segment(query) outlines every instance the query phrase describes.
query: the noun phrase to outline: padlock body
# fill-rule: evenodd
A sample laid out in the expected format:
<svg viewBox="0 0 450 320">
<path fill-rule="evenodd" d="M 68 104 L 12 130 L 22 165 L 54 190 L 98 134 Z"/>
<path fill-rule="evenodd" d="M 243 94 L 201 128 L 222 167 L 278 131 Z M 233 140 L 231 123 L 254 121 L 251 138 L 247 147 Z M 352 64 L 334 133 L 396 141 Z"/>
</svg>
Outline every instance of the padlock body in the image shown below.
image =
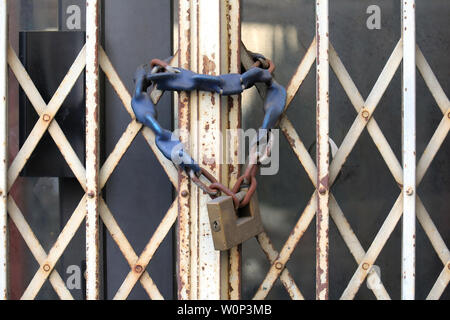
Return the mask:
<svg viewBox="0 0 450 320">
<path fill-rule="evenodd" d="M 222 196 L 212 200 L 207 203 L 209 217 L 214 246 L 216 250 L 227 250 L 259 234 L 264 230 L 260 214 L 258 202 L 256 192 L 252 197 L 248 205 L 235 211 L 232 197 L 228 196 Z"/>
</svg>

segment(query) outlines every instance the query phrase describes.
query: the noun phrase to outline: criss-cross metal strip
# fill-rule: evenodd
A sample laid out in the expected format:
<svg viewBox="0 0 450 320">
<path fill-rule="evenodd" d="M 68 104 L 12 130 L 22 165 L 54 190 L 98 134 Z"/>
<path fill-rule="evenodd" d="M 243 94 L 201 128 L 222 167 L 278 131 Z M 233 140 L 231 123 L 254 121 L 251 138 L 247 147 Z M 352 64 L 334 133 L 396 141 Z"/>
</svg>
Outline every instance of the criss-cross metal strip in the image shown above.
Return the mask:
<svg viewBox="0 0 450 320">
<path fill-rule="evenodd" d="M 39 118 L 31 133 L 17 154 L 8 170 L 8 190 L 10 190 L 30 156 L 47 129 L 77 178 L 81 181 L 85 181 L 81 164 L 73 149 L 56 121 L 53 121 L 54 116 L 68 94 L 81 73 L 85 65 L 85 48 L 83 48 L 47 106 L 45 103 L 11 46 L 8 47 L 8 63 L 16 78 L 38 114 Z M 73 298 L 58 273 L 53 270 L 50 253 L 47 255 L 37 239 L 11 195 L 8 195 L 8 210 L 9 214 L 40 266 L 39 270 L 41 270 L 50 276 L 50 282 L 60 298 L 68 299 Z M 82 216 L 82 206 L 79 205 L 56 242 L 61 243 L 77 230 L 73 221 Z M 41 286 L 36 287 L 34 283 L 30 283 L 22 298 L 35 297 Z M 57 251 L 59 247 L 55 247 L 50 252 Z"/>
<path fill-rule="evenodd" d="M 418 183 L 423 178 L 427 170 L 448 134 L 450 127 L 450 101 L 441 86 L 419 47 L 417 45 L 416 50 L 416 61 L 417 67 L 443 115 L 442 119 L 429 142 L 417 166 L 417 178 Z M 443 239 L 430 217 L 423 204 L 417 196 L 417 219 L 424 229 L 432 245 L 444 266 L 442 271 L 427 297 L 427 299 L 439 299 L 446 288 L 450 280 L 450 252 Z"/>
<path fill-rule="evenodd" d="M 393 77 L 401 61 L 402 55 L 402 44 L 400 40 L 383 70 L 367 100 L 363 100 L 350 76 L 332 46 L 330 44 L 330 64 L 351 101 L 358 115 L 332 161 L 330 168 L 330 184 L 333 183 L 363 130 L 366 127 L 398 185 L 402 187 L 402 169 L 390 146 L 374 118 L 371 116 L 383 94 Z M 402 213 L 401 194 L 395 203 L 372 245 L 366 253 L 355 235 L 332 193 L 330 199 L 330 214 L 343 238 L 359 267 L 346 290 L 341 298 L 353 298 L 366 276 L 372 277 L 379 285 L 371 288 L 378 299 L 390 299 L 378 275 L 372 269 L 373 263 L 392 232 Z M 417 66 L 440 108 L 444 115 L 440 124 L 418 163 L 417 176 L 417 182 L 420 182 L 448 132 L 449 128 L 449 115 L 448 100 L 420 50 L 417 47 Z M 316 193 L 314 193 L 281 251 L 274 259 L 275 250 L 270 261 L 272 265 L 265 279 L 256 293 L 254 298 L 258 299 L 265 298 L 278 277 L 281 277 L 286 270 L 284 267 L 315 214 L 316 208 Z M 439 298 L 449 281 L 449 251 L 419 197 L 417 197 L 417 217 L 444 265 L 443 270 L 427 298 Z M 280 127 L 315 187 L 316 185 L 316 167 L 306 148 L 287 117 L 283 116 Z M 288 94 L 287 105 L 288 107 L 314 61 L 313 43 L 297 69 L 287 89 Z M 267 244 L 260 240 L 264 251 Z"/>
<path fill-rule="evenodd" d="M 132 120 L 128 127 L 116 145 L 115 150 L 117 149 L 115 157 L 111 157 L 111 164 L 107 166 L 106 161 L 104 167 L 111 168 L 110 171 L 112 172 L 123 154 L 131 144 L 137 134 L 140 130 L 157 157 L 175 187 L 177 187 L 177 178 L 178 172 L 171 162 L 162 156 L 154 143 L 154 135 L 152 131 L 134 120 L 135 117 L 130 104 L 131 97 L 113 67 L 105 52 L 101 48 L 100 53 L 100 65 L 123 103 Z M 129 294 L 138 280 L 143 280 L 143 273 L 160 244 L 164 239 L 175 222 L 177 217 L 177 199 L 175 199 L 153 235 L 139 257 L 135 256 L 127 258 L 130 262 L 130 271 L 113 299 L 125 299 Z M 106 226 L 125 257 L 129 256 L 131 247 L 112 216 L 107 209 L 106 205 L 103 201 L 100 214 Z M 147 291 L 152 298 L 163 298 L 155 286 L 153 292 Z M 161 92 L 154 91 L 151 95 L 155 103 L 161 96 Z M 173 63 L 178 59 L 174 58 Z"/>
<path fill-rule="evenodd" d="M 11 46 L 8 50 L 8 62 L 10 67 L 24 91 L 40 117 L 33 130 L 13 161 L 8 171 L 8 180 L 10 189 L 36 146 L 47 129 L 70 168 L 84 190 L 86 190 L 86 171 L 54 117 L 62 103 L 83 70 L 85 65 L 85 48 L 83 48 L 48 105 L 47 106 Z M 38 270 L 22 296 L 23 299 L 34 299 L 47 278 L 61 299 L 69 299 L 73 298 L 60 276 L 54 267 L 80 226 L 85 217 L 85 207 L 86 195 L 82 198 L 48 254 L 44 250 L 11 195 L 8 195 L 8 208 L 9 214 L 40 266 Z M 154 141 L 154 135 L 147 127 L 142 130 L 142 125 L 136 122 L 130 106 L 130 96 L 124 86 L 102 48 L 99 50 L 100 64 L 131 116 L 132 120 L 100 170 L 100 185 L 102 189 L 137 134 L 141 132 L 163 166 L 172 182 L 176 182 L 177 170 L 157 151 Z M 162 299 L 161 294 L 151 278 L 145 270 L 146 265 L 152 258 L 147 256 L 154 253 L 176 220 L 176 211 L 173 204 L 165 216 L 144 250 L 142 258 L 146 260 L 146 264 L 136 265 L 142 262 L 136 254 L 103 199 L 100 198 L 100 204 L 99 209 L 101 218 L 132 269 L 139 274 L 139 280 L 150 297 L 154 299 Z M 157 101 L 162 94 L 155 93 L 151 96 Z"/>
<path fill-rule="evenodd" d="M 47 125 L 50 134 L 83 188 L 85 188 L 85 170 L 56 121 L 52 120 L 62 102 L 84 67 L 84 47 L 48 107 L 44 102 L 13 50 L 9 48 L 8 63 L 44 123 L 38 121 L 36 132 L 46 132 L 41 127 Z M 34 298 L 48 277 L 59 297 L 68 299 L 72 297 L 54 267 L 84 218 L 84 196 L 47 256 L 45 252 L 10 195 L 8 201 L 9 213 L 39 264 L 40 268 L 22 298 Z M 117 294 L 116 298 L 126 297 L 139 279 L 151 298 L 161 298 L 159 291 L 149 276 L 144 270 L 159 245 L 176 219 L 176 211 L 172 205 L 140 257 L 137 256 L 105 203 L 101 198 L 100 207 L 100 216 L 130 265 L 131 270 Z M 331 46 L 330 55 L 331 65 L 359 114 L 367 123 L 368 130 L 397 182 L 401 186 L 401 167 L 374 119 L 367 116 L 373 113 L 374 106 L 369 114 L 364 113 L 371 94 L 365 104 L 339 58 Z M 265 233 L 258 237 L 258 241 L 269 259 L 275 272 L 275 277 L 279 276 L 292 298 L 302 298 L 300 291 L 284 265 L 283 260 L 287 261 L 298 241 L 314 215 L 316 202 L 312 199 L 302 215 L 290 238 L 280 254 L 276 251 Z M 417 65 L 444 116 L 418 164 L 418 182 L 422 178 L 449 130 L 449 103 L 447 98 L 419 49 L 417 49 Z M 417 217 L 444 265 L 444 269 L 433 287 L 428 298 L 438 298 L 448 284 L 449 251 L 419 198 Z M 347 221 L 334 198 L 331 196 L 331 215 L 351 252 L 362 269 L 376 278 L 376 273 L 371 272 L 371 263 L 365 262 L 367 256 Z M 132 120 L 106 161 L 100 172 L 101 187 L 103 187 L 120 160 L 142 127 L 138 122 Z M 315 183 L 315 165 L 287 117 L 283 117 L 280 126 L 314 185 Z M 104 51 L 100 47 L 100 64 L 115 90 L 123 102 L 133 120 L 134 116 L 129 105 L 130 97 Z M 309 70 L 315 60 L 314 41 L 298 68 L 287 89 L 289 105 Z M 21 149 L 9 170 L 10 188 L 39 140 L 35 137 L 33 141 L 27 143 L 27 149 Z M 391 69 L 392 75 L 381 75 L 378 82 L 378 90 L 384 87 L 383 92 L 395 72 L 390 68 L 401 63 L 398 57 L 399 43 L 384 70 Z M 340 154 L 344 162 L 352 148 L 343 149 L 343 143 L 331 165 L 332 177 L 336 177 L 339 170 L 333 169 L 343 165 L 334 165 Z M 172 181 L 176 183 L 176 169 L 157 152 L 155 152 Z M 152 149 L 156 151 L 151 130 L 144 128 L 142 133 Z M 375 250 L 380 251 L 394 227 L 389 230 L 380 230 L 381 235 L 375 239 L 386 238 Z M 376 296 L 380 298 L 388 298 L 387 292 L 383 289 L 373 289 Z M 343 141 L 357 141 L 350 132 Z M 394 212 L 399 213 L 397 201 L 389 216 Z M 365 126 L 361 129 L 351 131 L 361 133 Z M 388 218 L 383 226 L 392 222 Z M 361 128 L 354 124 L 352 128 Z"/>
<path fill-rule="evenodd" d="M 304 233 L 315 214 L 316 208 L 316 193 L 314 193 L 311 198 L 283 248 L 281 253 L 277 253 L 275 259 L 271 261 L 272 266 L 264 281 L 255 295 L 254 299 L 260 299 L 265 298 L 272 287 L 277 278 L 285 272 L 285 266 L 302 235 Z M 316 186 L 316 167 L 304 145 L 287 117 L 283 115 L 280 126 L 288 141 L 305 169 L 313 184 Z M 315 48 L 316 44 L 314 40 L 296 71 L 287 88 L 288 95 L 287 102 L 288 107 L 312 66 L 315 60 Z M 331 214 L 334 220 L 345 233 L 344 240 L 357 261 L 364 253 L 363 249 L 342 212 L 337 205 L 336 215 Z M 376 296 L 380 298 L 389 298 L 383 286 L 373 289 Z M 378 85 L 383 93 L 393 75 L 391 76 L 384 76 L 379 78 L 388 78 L 387 84 L 383 81 Z M 264 241 L 260 241 L 264 251 L 267 251 L 267 245 Z M 331 197 L 331 203 L 335 202 L 334 197 Z M 378 100 L 382 96 L 371 98 Z M 379 278 L 374 272 L 373 277 Z M 385 72 L 388 72 L 389 68 L 385 68 Z M 291 295 L 290 289 L 285 285 Z M 395 62 L 394 57 L 391 61 Z M 335 177 L 330 182 L 334 181 Z"/>
<path fill-rule="evenodd" d="M 417 185 L 419 185 L 437 152 L 442 144 L 448 132 L 450 123 L 449 114 L 449 102 L 432 71 L 419 48 L 416 47 L 417 66 L 443 114 L 443 118 L 418 162 L 416 176 Z M 400 194 L 371 245 L 359 264 L 358 268 L 341 297 L 343 299 L 353 298 L 394 229 L 402 214 L 402 192 Z M 448 284 L 448 275 L 449 251 L 438 230 L 431 219 L 419 196 L 416 196 L 416 211 L 417 219 L 424 229 L 428 238 L 444 264 L 444 271 L 436 283 L 428 298 L 438 298 Z M 383 157 L 399 187 L 403 186 L 401 165 L 393 153 L 381 131 L 373 118 L 367 126 L 369 133 Z M 357 104 L 360 97 L 357 93 L 356 87 L 333 49 L 331 55 L 332 65 L 338 78 L 343 85 L 353 104 Z"/>
</svg>

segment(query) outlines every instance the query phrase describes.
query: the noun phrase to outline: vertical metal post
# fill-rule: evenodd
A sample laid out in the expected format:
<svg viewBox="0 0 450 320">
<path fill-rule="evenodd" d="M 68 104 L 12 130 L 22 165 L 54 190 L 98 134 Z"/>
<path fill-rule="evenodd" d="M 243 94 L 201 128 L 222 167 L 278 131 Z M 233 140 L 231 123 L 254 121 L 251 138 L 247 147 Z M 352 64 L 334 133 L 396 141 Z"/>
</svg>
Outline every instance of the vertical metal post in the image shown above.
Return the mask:
<svg viewBox="0 0 450 320">
<path fill-rule="evenodd" d="M 7 217 L 7 190 L 8 142 L 7 134 L 8 128 L 8 99 L 7 95 L 8 89 L 8 71 L 7 58 L 8 30 L 7 7 L 7 0 L 0 0 L 0 75 L 0 231 L 0 300 L 6 300 L 8 292 L 8 245 L 7 240 L 8 236 Z"/>
<path fill-rule="evenodd" d="M 316 228 L 316 299 L 321 300 L 328 299 L 329 286 L 328 261 L 329 240 L 328 236 L 329 224 L 329 149 L 329 69 L 328 50 L 329 44 L 328 21 L 328 0 L 316 0 L 316 49 L 317 53 L 316 68 L 316 140 L 317 150 L 316 154 L 317 172 L 317 180 L 316 191 L 318 195 L 317 199 Z"/>
<path fill-rule="evenodd" d="M 195 299 L 221 299 L 221 253 L 214 249 L 206 205 L 210 197 L 193 186 L 189 187 L 184 174 L 180 176 L 179 195 L 179 259 L 179 284 L 190 290 L 179 288 L 179 296 Z M 179 52 L 180 66 L 202 74 L 216 75 L 220 74 L 222 54 L 221 31 L 221 2 L 217 0 L 180 0 L 180 22 Z M 205 92 L 192 92 L 188 94 L 183 92 L 180 96 L 179 111 L 179 127 L 181 131 L 181 139 L 185 144 L 189 141 L 189 150 L 196 161 L 218 179 L 222 181 L 222 167 L 221 163 L 223 143 L 221 134 L 223 121 L 221 107 L 221 98 L 218 94 Z M 189 237 L 188 243 L 189 253 L 185 252 L 187 236 Z M 189 130 L 189 137 L 183 130 Z M 186 287 L 186 279 L 190 283 Z"/>
<path fill-rule="evenodd" d="M 89 301 L 99 299 L 99 213 L 98 209 L 99 185 L 99 81 L 99 70 L 98 57 L 99 35 L 99 0 L 87 0 L 86 3 L 86 103 L 86 194 L 87 196 L 86 207 L 86 297 Z"/>
<path fill-rule="evenodd" d="M 191 221 L 190 212 L 191 188 L 189 180 L 185 172 L 180 171 L 178 182 L 178 210 L 177 233 L 177 275 L 178 299 L 183 300 L 191 299 L 190 262 L 191 251 L 190 244 L 190 237 Z M 190 44 L 191 32 L 191 26 L 190 21 L 192 16 L 190 9 L 190 0 L 179 0 L 179 6 L 178 10 L 179 16 L 179 29 L 178 44 L 179 52 L 178 56 L 179 60 L 178 64 L 181 68 L 190 69 L 191 59 L 191 48 Z M 188 133 L 190 129 L 190 93 L 186 92 L 180 92 L 178 100 L 178 127 L 180 130 L 180 139 L 186 146 L 189 139 Z"/>
<path fill-rule="evenodd" d="M 415 41 L 415 0 L 402 0 L 402 37 L 403 43 L 402 94 L 402 113 L 403 117 L 402 130 L 403 191 L 402 192 L 403 199 L 402 240 L 402 265 L 401 296 L 403 300 L 413 300 L 415 296 L 415 225 L 416 215 L 415 213 L 416 201 L 416 122 L 415 118 L 416 112 L 415 99 L 416 89 L 415 85 L 416 73 L 416 69 L 415 54 L 416 50 Z"/>
<path fill-rule="evenodd" d="M 227 0 L 221 2 L 222 6 L 221 11 L 222 31 L 221 40 L 224 54 L 222 60 L 222 73 L 240 73 L 240 47 L 241 43 L 240 30 L 240 0 Z M 233 129 L 241 128 L 241 99 L 240 94 L 222 98 L 223 128 L 232 130 L 226 136 L 223 154 L 226 156 L 227 164 L 223 166 L 223 176 L 227 178 L 228 187 L 232 187 L 235 183 L 240 173 L 239 158 L 238 151 L 240 142 L 237 135 L 233 134 Z M 222 299 L 227 299 L 238 300 L 241 296 L 241 252 L 242 246 L 240 245 L 230 249 L 226 256 L 222 257 L 222 262 L 228 264 L 223 268 L 226 272 L 221 277 L 226 280 L 227 284 L 222 287 L 227 290 L 222 290 Z"/>
<path fill-rule="evenodd" d="M 215 93 L 198 92 L 197 119 L 191 119 L 191 124 L 195 126 L 198 137 L 193 143 L 198 152 L 197 161 L 219 180 L 222 180 L 220 162 L 222 153 L 221 118 L 221 100 L 219 95 Z M 198 218 L 198 258 L 197 263 L 198 299 L 220 299 L 220 273 L 220 253 L 214 249 L 206 204 L 210 197 L 202 192 L 198 192 L 197 204 Z M 197 37 L 197 56 L 191 56 L 198 61 L 197 72 L 204 74 L 215 75 L 220 74 L 221 57 L 220 4 L 220 0 L 198 0 L 197 4 Z"/>
</svg>

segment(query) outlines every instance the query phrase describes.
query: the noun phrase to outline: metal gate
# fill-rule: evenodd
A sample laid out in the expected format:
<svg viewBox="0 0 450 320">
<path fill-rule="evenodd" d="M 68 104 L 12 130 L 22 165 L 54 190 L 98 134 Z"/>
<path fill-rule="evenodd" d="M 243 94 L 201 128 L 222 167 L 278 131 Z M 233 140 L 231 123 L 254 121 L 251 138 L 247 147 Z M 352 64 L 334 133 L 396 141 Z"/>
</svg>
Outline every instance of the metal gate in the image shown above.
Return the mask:
<svg viewBox="0 0 450 320">
<path fill-rule="evenodd" d="M 0 284 L 3 298 L 7 299 L 8 269 L 8 248 L 7 237 L 8 223 L 14 223 L 40 266 L 23 294 L 22 299 L 34 299 L 47 279 L 61 299 L 73 299 L 55 265 L 85 220 L 86 242 L 86 299 L 100 298 L 100 281 L 99 228 L 102 223 L 119 247 L 130 269 L 114 298 L 124 300 L 139 281 L 151 299 L 164 298 L 146 268 L 173 225 L 177 226 L 177 285 L 179 299 L 239 299 L 241 295 L 241 245 L 227 252 L 214 251 L 206 209 L 207 196 L 203 194 L 156 149 L 153 132 L 136 121 L 130 105 L 131 97 L 100 44 L 99 35 L 99 0 L 86 0 L 86 43 L 49 103 L 45 103 L 7 39 L 7 0 L 1 0 L 0 17 L 2 38 L 0 51 L 2 111 L 0 125 L 2 147 L 0 151 L 1 193 L 4 200 L 1 206 L 1 219 Z M 317 0 L 315 4 L 316 34 L 287 87 L 287 109 L 315 62 L 316 86 L 316 133 L 317 155 L 314 161 L 288 117 L 284 115 L 279 126 L 315 189 L 311 198 L 281 249 L 277 251 L 266 232 L 256 238 L 271 266 L 254 297 L 264 299 L 279 278 L 292 299 L 302 299 L 303 295 L 286 266 L 300 239 L 311 222 L 316 216 L 316 299 L 329 299 L 329 220 L 333 220 L 356 263 L 353 276 L 342 294 L 341 299 L 353 299 L 367 277 L 380 282 L 379 275 L 372 266 L 402 217 L 402 299 L 415 299 L 415 250 L 416 216 L 442 262 L 443 268 L 427 298 L 439 299 L 450 281 L 450 252 L 417 193 L 417 188 L 450 130 L 450 102 L 415 40 L 415 0 L 401 0 L 401 36 L 368 97 L 364 99 L 329 40 L 328 0 Z M 139 134 L 143 135 L 177 190 L 177 196 L 143 251 L 136 253 L 101 195 L 101 191 L 135 138 Z M 42 137 L 48 131 L 85 193 L 51 249 L 45 251 L 9 191 Z M 241 64 L 247 68 L 253 63 L 247 50 L 240 38 L 240 0 L 179 0 L 178 15 L 178 50 L 171 63 L 201 73 L 214 75 L 240 71 Z M 365 128 L 369 133 L 399 188 L 399 195 L 370 245 L 364 249 L 330 189 Z M 191 132 L 189 138 L 182 133 L 181 140 L 188 145 L 193 156 L 225 184 L 233 185 L 240 172 L 239 166 L 223 165 L 216 160 L 226 149 L 230 155 L 239 148 L 238 140 L 222 141 L 220 133 L 226 130 L 241 127 L 241 101 L 239 96 L 224 97 L 211 93 L 195 92 L 189 93 L 181 92 L 178 97 L 177 114 L 178 128 Z M 31 133 L 9 166 L 7 156 L 7 71 L 9 66 L 40 117 Z M 99 157 L 100 130 L 99 73 L 102 69 L 130 117 L 130 123 L 101 167 Z M 83 70 L 86 70 L 86 165 L 81 162 L 54 117 Z M 402 162 L 398 160 L 373 115 L 380 100 L 402 62 Z M 333 98 L 329 93 L 330 66 L 337 77 L 356 112 L 354 120 L 343 141 L 331 160 L 329 153 L 329 103 Z M 442 120 L 421 156 L 416 157 L 416 93 L 415 74 L 416 66 L 442 112 Z M 377 299 L 390 299 L 389 294 L 382 284 L 371 289 Z M 155 90 L 151 96 L 156 103 L 162 93 Z M 260 95 L 265 96 L 264 88 L 258 88 Z"/>
</svg>

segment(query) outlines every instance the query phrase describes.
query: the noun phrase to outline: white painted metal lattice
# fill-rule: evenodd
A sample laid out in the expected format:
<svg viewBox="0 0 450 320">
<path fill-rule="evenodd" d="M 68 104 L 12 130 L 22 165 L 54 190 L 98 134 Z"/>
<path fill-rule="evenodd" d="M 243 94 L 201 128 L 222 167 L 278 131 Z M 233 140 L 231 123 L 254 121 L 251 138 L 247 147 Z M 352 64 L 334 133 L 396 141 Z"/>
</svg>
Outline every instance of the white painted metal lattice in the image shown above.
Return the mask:
<svg viewBox="0 0 450 320">
<path fill-rule="evenodd" d="M 156 149 L 153 132 L 136 121 L 130 104 L 131 97 L 98 40 L 98 0 L 87 0 L 87 41 L 49 103 L 45 103 L 7 39 L 3 36 L 0 46 L 1 101 L 0 138 L 3 142 L 0 153 L 0 191 L 4 200 L 0 206 L 1 223 L 0 284 L 3 298 L 7 299 L 7 215 L 16 226 L 40 266 L 21 298 L 33 299 L 48 279 L 60 299 L 73 299 L 72 295 L 54 267 L 86 218 L 87 299 L 98 299 L 99 295 L 99 222 L 104 223 L 131 268 L 116 294 L 114 299 L 126 299 L 138 280 L 151 299 L 163 299 L 162 295 L 146 269 L 159 246 L 178 219 L 178 295 L 179 299 L 214 298 L 240 299 L 240 246 L 225 254 L 214 252 L 208 226 L 205 222 L 205 197 Z M 271 266 L 255 295 L 255 299 L 265 299 L 278 277 L 292 299 L 304 299 L 286 265 L 301 238 L 317 213 L 317 255 L 316 298 L 328 298 L 328 218 L 332 218 L 358 267 L 340 298 L 353 299 L 366 278 L 370 276 L 382 284 L 371 289 L 378 300 L 391 298 L 372 267 L 403 214 L 402 263 L 402 299 L 414 299 L 415 247 L 414 239 L 416 216 L 443 265 L 442 271 L 428 295 L 427 299 L 438 299 L 450 282 L 450 252 L 416 191 L 450 129 L 450 102 L 415 40 L 415 22 L 413 18 L 415 8 L 413 0 L 405 0 L 402 4 L 403 25 L 402 35 L 367 98 L 363 98 L 328 38 L 328 1 L 316 1 L 316 36 L 297 68 L 287 88 L 286 110 L 316 61 L 316 72 L 318 124 L 317 129 L 318 160 L 312 159 L 288 117 L 283 115 L 280 128 L 315 188 L 311 198 L 281 249 L 277 251 L 266 233 L 260 234 L 257 239 Z M 138 133 L 142 134 L 179 193 L 140 255 L 136 253 L 101 195 L 101 191 Z M 85 193 L 51 249 L 45 251 L 12 196 L 8 193 L 42 137 L 48 131 Z M 399 195 L 370 246 L 365 249 L 350 225 L 330 189 L 365 128 L 368 132 L 400 189 Z M 180 1 L 180 46 L 172 64 L 200 71 L 197 58 L 205 55 L 216 62 L 212 72 L 239 72 L 240 62 L 247 68 L 253 63 L 244 45 L 240 43 L 239 1 L 227 0 L 225 5 L 218 0 Z M 179 127 L 191 130 L 190 148 L 198 153 L 210 155 L 214 152 L 214 138 L 201 136 L 204 124 L 209 122 L 212 132 L 223 130 L 222 123 L 213 124 L 212 120 L 222 117 L 231 129 L 240 126 L 240 97 L 230 97 L 226 102 L 230 107 L 225 115 L 221 113 L 220 104 L 213 104 L 210 94 L 204 96 L 194 93 L 179 93 Z M 98 126 L 98 76 L 101 68 L 130 116 L 130 123 L 100 169 L 98 154 L 99 133 Z M 31 133 L 8 168 L 6 112 L 7 108 L 7 68 L 8 64 L 39 116 Z M 85 67 L 87 94 L 86 167 L 82 164 L 54 117 Z M 403 119 L 403 162 L 398 160 L 373 115 L 376 107 L 403 60 L 403 109 L 407 111 Z M 329 105 L 328 82 L 330 65 L 356 111 L 356 116 L 333 160 L 328 163 L 328 127 Z M 415 79 L 416 66 L 444 116 L 416 165 L 415 150 Z M 218 168 L 213 173 L 231 186 L 236 179 L 240 169 Z M 7 35 L 6 0 L 0 0 L 0 33 Z M 154 90 L 152 98 L 156 103 L 163 92 Z M 196 115 L 201 115 L 202 123 L 190 122 Z M 229 52 L 225 59 L 218 58 L 223 51 Z M 237 150 L 237 141 L 227 147 Z M 201 38 L 212 33 L 207 43 Z M 226 16 L 228 20 L 220 21 L 220 16 Z M 257 88 L 264 96 L 264 87 Z M 220 40 L 226 37 L 226 45 Z"/>
</svg>

